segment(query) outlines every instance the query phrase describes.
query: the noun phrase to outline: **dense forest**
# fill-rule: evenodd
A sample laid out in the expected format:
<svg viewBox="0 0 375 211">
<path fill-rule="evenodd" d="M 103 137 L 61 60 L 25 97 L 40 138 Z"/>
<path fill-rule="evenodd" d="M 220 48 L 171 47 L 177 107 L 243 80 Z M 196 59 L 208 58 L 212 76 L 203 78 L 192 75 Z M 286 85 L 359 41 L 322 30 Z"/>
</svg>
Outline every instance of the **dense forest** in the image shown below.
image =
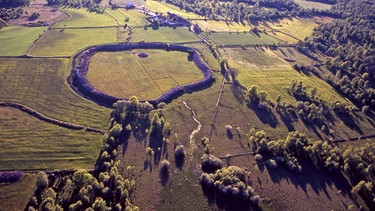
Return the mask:
<svg viewBox="0 0 375 211">
<path fill-rule="evenodd" d="M 342 17 L 329 23 L 322 24 L 315 28 L 311 39 L 301 44 L 307 49 L 315 49 L 329 56 L 325 62 L 325 67 L 332 72 L 334 76 L 327 75 L 325 78 L 330 84 L 339 90 L 358 105 L 363 107 L 366 111 L 368 107 L 375 109 L 375 91 L 374 87 L 375 65 L 375 3 L 371 1 L 361 0 L 340 0 L 331 10 Z"/>
</svg>

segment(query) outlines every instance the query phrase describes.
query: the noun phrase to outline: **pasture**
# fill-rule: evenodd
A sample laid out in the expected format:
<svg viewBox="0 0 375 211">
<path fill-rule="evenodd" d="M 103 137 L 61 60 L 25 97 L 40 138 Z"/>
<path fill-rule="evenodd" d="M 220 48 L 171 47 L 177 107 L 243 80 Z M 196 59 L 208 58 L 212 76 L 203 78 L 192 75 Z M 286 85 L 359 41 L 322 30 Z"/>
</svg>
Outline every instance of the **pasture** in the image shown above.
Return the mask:
<svg viewBox="0 0 375 211">
<path fill-rule="evenodd" d="M 103 14 L 98 14 L 94 12 L 90 12 L 86 9 L 82 8 L 81 9 L 67 8 L 61 8 L 61 11 L 67 13 L 70 17 L 60 22 L 56 23 L 53 27 L 54 28 L 76 28 L 97 27 L 116 27 L 118 26 L 116 21 L 110 16 L 105 13 Z"/>
<path fill-rule="evenodd" d="M 207 33 L 203 32 L 202 35 L 208 39 L 213 41 L 216 45 L 248 45 L 263 44 L 261 45 L 268 44 L 277 44 L 281 42 L 283 42 L 273 37 L 263 33 L 260 33 L 257 35 L 251 32 L 237 31 L 228 31 L 230 32 L 225 32 Z"/>
<path fill-rule="evenodd" d="M 233 22 L 225 21 L 205 20 L 193 20 L 192 22 L 193 24 L 197 23 L 199 25 L 203 32 L 213 30 L 219 32 L 227 32 L 231 30 L 232 31 L 237 31 L 237 30 L 241 32 L 246 31 L 248 32 L 252 27 L 250 25 L 246 25 L 232 21 Z"/>
<path fill-rule="evenodd" d="M 314 8 L 315 9 L 324 10 L 328 10 L 333 6 L 329 4 L 326 4 L 318 2 L 306 0 L 295 0 L 295 2 L 301 6 L 301 7 L 310 9 Z"/>
<path fill-rule="evenodd" d="M 318 97 L 328 102 L 332 102 L 336 100 L 343 102 L 349 103 L 346 99 L 342 98 L 331 86 L 322 80 L 314 76 L 310 76 L 302 74 L 293 69 L 288 63 L 280 58 L 272 51 L 268 49 L 258 50 L 251 48 L 246 50 L 238 49 L 225 49 L 224 55 L 228 57 L 229 64 L 231 67 L 238 68 L 239 72 L 237 78 L 240 82 L 240 83 L 246 87 L 250 87 L 252 85 L 258 85 L 258 90 L 266 91 L 269 95 L 269 98 L 273 100 L 280 94 L 282 98 L 282 101 L 286 101 L 291 103 L 296 101 L 293 97 L 288 94 L 287 90 L 292 80 L 302 81 L 304 85 L 311 89 L 315 86 L 318 90 Z"/>
<path fill-rule="evenodd" d="M 149 23 L 146 19 L 147 16 L 143 13 L 135 10 L 127 10 L 123 8 L 119 8 L 114 10 L 110 9 L 106 9 L 105 12 L 105 13 L 115 19 L 117 22 L 121 27 L 125 25 L 126 24 L 129 26 L 135 27 L 139 26 L 143 26 Z"/>
<path fill-rule="evenodd" d="M 313 30 L 317 25 L 313 19 L 309 18 L 293 18 L 292 20 L 288 19 L 284 19 L 278 22 L 275 22 L 267 23 L 268 26 L 272 28 L 280 31 L 287 34 L 300 40 L 302 40 L 306 37 L 310 36 L 312 34 Z"/>
<path fill-rule="evenodd" d="M 13 108 L 8 108 L 0 107 L 0 129 L 2 132 L 0 135 L 2 146 L 0 153 L 0 170 L 7 170 L 22 169 L 27 170 L 50 169 L 60 169 L 92 168 L 100 149 L 101 139 L 101 135 L 97 133 L 91 133 L 83 131 L 78 131 L 66 129 L 49 123 L 44 122 Z"/>
<path fill-rule="evenodd" d="M 24 210 L 26 206 L 30 199 L 30 197 L 34 192 L 35 190 L 36 174 L 25 174 L 21 180 L 14 183 L 8 184 L 1 184 L 0 187 L 0 210 L 7 210 L 11 208 L 14 210 Z"/>
<path fill-rule="evenodd" d="M 130 40 L 133 42 L 145 41 L 146 42 L 171 42 L 175 43 L 194 42 L 198 42 L 201 40 L 192 32 L 191 32 L 186 28 L 176 27 L 178 28 L 166 27 L 160 27 L 156 30 L 155 30 L 150 27 L 146 28 L 134 28 L 134 34 L 132 39 Z"/>
<path fill-rule="evenodd" d="M 85 47 L 99 44 L 112 43 L 116 42 L 117 36 L 117 28 L 93 28 L 91 29 L 56 29 L 48 30 L 45 35 L 34 44 L 30 50 L 29 55 L 36 56 L 71 56 L 78 52 L 81 49 L 85 48 Z"/>
<path fill-rule="evenodd" d="M 203 78 L 203 75 L 193 62 L 188 62 L 186 53 L 172 51 L 168 52 L 161 50 L 131 50 L 133 51 L 115 52 L 100 52 L 94 55 L 91 60 L 87 77 L 95 88 L 109 94 L 117 97 L 128 98 L 134 95 L 143 100 L 150 100 L 158 97 L 165 92 L 178 85 L 185 85 L 194 82 Z M 147 58 L 141 58 L 136 55 L 142 52 L 149 54 Z"/>
<path fill-rule="evenodd" d="M 7 102 L 16 102 L 35 109 L 44 115 L 49 117 L 68 122 L 101 129 L 106 129 L 108 124 L 110 109 L 105 108 L 83 98 L 77 94 L 70 88 L 66 82 L 70 69 L 68 63 L 68 59 L 39 59 L 35 58 L 27 59 L 12 59 L 0 58 L 0 101 Z"/>
<path fill-rule="evenodd" d="M 0 30 L 0 56 L 17 56 L 24 55 L 35 40 L 39 38 L 43 34 L 47 27 L 33 27 L 13 26 L 9 26 Z"/>
</svg>

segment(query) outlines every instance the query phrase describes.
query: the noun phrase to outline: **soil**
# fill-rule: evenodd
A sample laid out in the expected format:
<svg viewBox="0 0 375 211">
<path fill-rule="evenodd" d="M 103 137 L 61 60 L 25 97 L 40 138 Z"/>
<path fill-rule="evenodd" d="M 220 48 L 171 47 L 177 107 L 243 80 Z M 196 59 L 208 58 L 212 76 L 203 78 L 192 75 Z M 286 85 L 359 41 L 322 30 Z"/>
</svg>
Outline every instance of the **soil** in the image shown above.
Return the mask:
<svg viewBox="0 0 375 211">
<path fill-rule="evenodd" d="M 9 21 L 8 25 L 26 25 L 32 23 L 36 23 L 40 21 L 45 22 L 43 23 L 48 23 L 48 25 L 53 25 L 53 24 L 62 20 L 69 17 L 68 15 L 62 12 L 57 10 L 52 7 L 47 5 L 47 1 L 43 0 L 35 0 L 34 3 L 24 9 L 24 14 L 19 18 Z M 32 13 L 36 12 L 40 14 L 39 18 L 34 20 L 29 19 Z"/>
</svg>

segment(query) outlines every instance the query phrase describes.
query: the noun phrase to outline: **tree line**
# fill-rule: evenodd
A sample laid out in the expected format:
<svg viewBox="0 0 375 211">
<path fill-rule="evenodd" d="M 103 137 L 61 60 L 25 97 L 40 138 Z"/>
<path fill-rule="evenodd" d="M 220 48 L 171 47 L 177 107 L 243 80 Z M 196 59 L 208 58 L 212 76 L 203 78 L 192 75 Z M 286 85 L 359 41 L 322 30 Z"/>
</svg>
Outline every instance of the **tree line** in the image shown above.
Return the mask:
<svg viewBox="0 0 375 211">
<path fill-rule="evenodd" d="M 49 5 L 64 5 L 76 8 L 82 8 L 80 7 L 88 8 L 91 12 L 104 13 L 105 8 L 100 6 L 99 4 L 100 4 L 102 0 L 49 0 L 47 1 Z"/>
<path fill-rule="evenodd" d="M 321 24 L 315 28 L 311 39 L 307 39 L 303 42 L 300 42 L 298 48 L 305 52 L 310 52 L 319 51 L 328 56 L 324 63 L 325 67 L 333 74 L 324 76 L 325 80 L 344 94 L 359 106 L 375 109 L 375 83 L 374 79 L 375 63 L 375 3 L 371 1 L 345 0 L 338 0 L 337 4 L 332 7 L 330 11 L 334 13 L 339 14 L 340 18 L 328 23 Z"/>
</svg>

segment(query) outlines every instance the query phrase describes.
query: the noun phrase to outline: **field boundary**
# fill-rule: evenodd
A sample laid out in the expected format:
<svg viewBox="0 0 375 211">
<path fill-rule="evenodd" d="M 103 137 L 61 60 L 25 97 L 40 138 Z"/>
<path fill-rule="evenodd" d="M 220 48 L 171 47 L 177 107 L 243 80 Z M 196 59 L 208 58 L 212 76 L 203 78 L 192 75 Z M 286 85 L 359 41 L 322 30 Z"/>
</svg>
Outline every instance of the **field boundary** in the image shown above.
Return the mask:
<svg viewBox="0 0 375 211">
<path fill-rule="evenodd" d="M 124 51 L 134 49 L 162 49 L 168 51 L 176 51 L 185 52 L 189 54 L 196 65 L 202 72 L 204 76 L 204 79 L 184 86 L 177 86 L 164 93 L 156 99 L 148 100 L 155 108 L 159 103 L 163 102 L 167 103 L 187 92 L 188 93 L 209 87 L 214 82 L 214 78 L 209 67 L 202 59 L 194 48 L 185 46 L 167 43 L 134 43 L 132 44 L 106 44 L 89 47 L 81 51 L 73 57 L 71 76 L 68 77 L 68 82 L 73 89 L 79 94 L 85 98 L 95 102 L 97 104 L 111 108 L 114 103 L 122 99 L 106 94 L 94 88 L 86 77 L 91 56 L 98 52 L 103 51 L 111 52 L 120 51 Z"/>
<path fill-rule="evenodd" d="M 96 132 L 101 134 L 105 134 L 105 131 L 102 130 L 84 126 L 72 123 L 70 123 L 58 120 L 48 117 L 33 109 L 27 106 L 18 103 L 10 102 L 0 102 L 0 107 L 10 107 L 15 108 L 23 112 L 40 120 L 49 123 L 65 128 L 73 130 L 84 130 L 90 132 Z"/>
</svg>

